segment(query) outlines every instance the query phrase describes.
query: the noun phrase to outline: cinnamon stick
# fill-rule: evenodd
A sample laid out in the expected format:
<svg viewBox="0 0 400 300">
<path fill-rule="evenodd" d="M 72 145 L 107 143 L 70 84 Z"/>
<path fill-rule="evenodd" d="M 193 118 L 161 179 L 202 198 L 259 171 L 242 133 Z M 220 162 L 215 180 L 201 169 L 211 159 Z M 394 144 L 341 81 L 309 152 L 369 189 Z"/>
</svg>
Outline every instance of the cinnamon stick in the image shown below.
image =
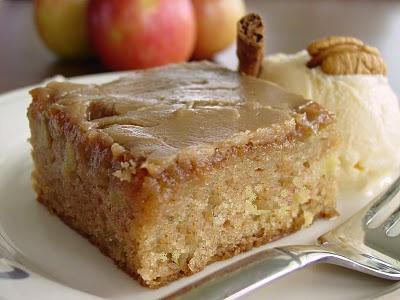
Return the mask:
<svg viewBox="0 0 400 300">
<path fill-rule="evenodd" d="M 237 24 L 237 56 L 239 60 L 239 72 L 252 76 L 258 76 L 261 70 L 263 58 L 264 58 L 264 25 L 261 17 L 257 14 L 252 13 L 243 17 Z"/>
</svg>

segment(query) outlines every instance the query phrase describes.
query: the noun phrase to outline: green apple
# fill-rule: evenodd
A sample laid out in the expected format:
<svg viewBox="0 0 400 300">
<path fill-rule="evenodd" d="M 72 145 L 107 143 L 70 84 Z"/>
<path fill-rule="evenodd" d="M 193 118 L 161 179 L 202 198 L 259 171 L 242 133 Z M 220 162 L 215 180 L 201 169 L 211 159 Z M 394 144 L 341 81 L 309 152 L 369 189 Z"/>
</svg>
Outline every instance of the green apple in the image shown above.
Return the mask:
<svg viewBox="0 0 400 300">
<path fill-rule="evenodd" d="M 47 47 L 62 58 L 71 59 L 76 59 L 90 56 L 91 52 L 87 26 L 87 12 L 88 0 L 34 0 L 34 10 L 35 20 L 39 34 Z"/>
</svg>

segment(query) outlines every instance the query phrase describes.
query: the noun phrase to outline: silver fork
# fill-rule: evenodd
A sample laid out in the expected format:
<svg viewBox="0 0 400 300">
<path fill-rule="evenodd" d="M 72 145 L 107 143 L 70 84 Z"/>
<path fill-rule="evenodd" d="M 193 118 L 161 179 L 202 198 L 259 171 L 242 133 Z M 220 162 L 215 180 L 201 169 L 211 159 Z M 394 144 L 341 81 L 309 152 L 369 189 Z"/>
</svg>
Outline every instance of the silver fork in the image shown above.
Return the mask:
<svg viewBox="0 0 400 300">
<path fill-rule="evenodd" d="M 387 190 L 376 197 L 372 202 L 341 225 L 319 237 L 316 245 L 285 246 L 266 250 L 247 257 L 215 272 L 169 295 L 162 299 L 178 299 L 182 300 L 191 299 L 236 299 L 273 280 L 309 265 L 322 262 L 339 265 L 382 278 L 393 280 L 400 280 L 400 236 L 395 235 L 394 230 L 400 221 L 400 206 L 381 225 L 375 228 L 371 227 L 372 222 L 388 205 L 400 191 L 400 176 Z"/>
</svg>

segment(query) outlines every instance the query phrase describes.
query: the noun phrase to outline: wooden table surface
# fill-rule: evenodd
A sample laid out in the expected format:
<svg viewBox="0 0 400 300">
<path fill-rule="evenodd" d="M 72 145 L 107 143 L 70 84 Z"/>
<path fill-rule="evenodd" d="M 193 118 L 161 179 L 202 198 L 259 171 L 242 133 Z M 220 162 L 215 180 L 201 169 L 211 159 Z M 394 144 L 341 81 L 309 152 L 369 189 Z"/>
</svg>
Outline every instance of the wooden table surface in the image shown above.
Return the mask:
<svg viewBox="0 0 400 300">
<path fill-rule="evenodd" d="M 312 39 L 332 34 L 342 34 L 355 36 L 380 49 L 389 67 L 389 77 L 396 92 L 400 95 L 400 77 L 395 75 L 400 68 L 400 1 L 378 0 L 310 0 L 283 1 L 271 0 L 247 0 L 248 10 L 257 12 L 263 15 L 267 28 L 267 53 L 284 52 L 294 52 L 304 48 Z M 21 0 L 0 0 L 0 93 L 16 88 L 39 82 L 46 78 L 60 73 L 66 77 L 108 71 L 96 61 L 68 62 L 60 61 L 44 47 L 36 33 L 32 15 L 32 2 Z"/>
</svg>

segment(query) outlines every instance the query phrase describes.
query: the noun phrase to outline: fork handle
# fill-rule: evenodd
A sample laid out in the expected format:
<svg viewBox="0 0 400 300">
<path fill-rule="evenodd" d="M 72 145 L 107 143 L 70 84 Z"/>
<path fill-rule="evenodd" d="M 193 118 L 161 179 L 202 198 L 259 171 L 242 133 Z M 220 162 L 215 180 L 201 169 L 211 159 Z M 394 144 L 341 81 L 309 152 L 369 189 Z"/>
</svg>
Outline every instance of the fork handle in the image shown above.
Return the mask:
<svg viewBox="0 0 400 300">
<path fill-rule="evenodd" d="M 317 246 L 288 246 L 286 247 L 274 248 L 249 256 L 215 272 L 188 285 L 162 299 L 177 299 L 181 300 L 192 299 L 222 299 L 231 300 L 236 299 L 271 281 L 301 268 L 312 263 L 318 262 L 329 256 L 329 252 Z"/>
</svg>

